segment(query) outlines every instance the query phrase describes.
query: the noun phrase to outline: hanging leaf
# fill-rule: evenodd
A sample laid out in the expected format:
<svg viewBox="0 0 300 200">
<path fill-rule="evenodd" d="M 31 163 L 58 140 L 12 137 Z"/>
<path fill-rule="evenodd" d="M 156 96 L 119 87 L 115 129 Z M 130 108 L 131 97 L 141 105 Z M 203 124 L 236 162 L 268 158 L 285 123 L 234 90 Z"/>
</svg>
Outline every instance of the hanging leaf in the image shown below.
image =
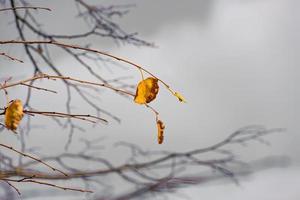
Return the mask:
<svg viewBox="0 0 300 200">
<path fill-rule="evenodd" d="M 157 125 L 158 133 L 157 137 L 158 136 L 157 140 L 158 138 L 158 143 L 161 144 L 163 143 L 164 135 L 163 136 L 164 132 L 165 126 L 161 120 L 157 120 Z"/>
<path fill-rule="evenodd" d="M 136 103 L 140 104 L 144 104 L 148 103 L 152 101 L 156 98 L 157 95 L 159 90 L 158 79 L 151 77 L 147 78 L 147 79 L 140 81 L 137 87 L 136 94 L 134 100 Z"/>
<path fill-rule="evenodd" d="M 16 130 L 22 119 L 24 114 L 23 113 L 23 106 L 21 100 L 17 99 L 15 100 L 13 100 L 8 106 L 5 111 L 5 126 L 9 129 L 14 131 L 15 130 Z"/>
<path fill-rule="evenodd" d="M 177 92 L 176 93 L 175 91 L 174 96 L 176 96 L 180 102 L 182 102 L 186 103 L 186 101 L 184 97 L 180 94 Z"/>
</svg>

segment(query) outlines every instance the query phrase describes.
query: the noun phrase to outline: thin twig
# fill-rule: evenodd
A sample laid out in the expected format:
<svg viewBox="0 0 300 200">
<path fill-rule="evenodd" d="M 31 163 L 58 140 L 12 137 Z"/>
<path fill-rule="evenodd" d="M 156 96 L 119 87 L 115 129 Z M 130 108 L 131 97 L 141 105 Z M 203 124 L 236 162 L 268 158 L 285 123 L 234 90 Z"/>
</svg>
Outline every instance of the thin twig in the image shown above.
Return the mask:
<svg viewBox="0 0 300 200">
<path fill-rule="evenodd" d="M 7 182 L 8 184 L 8 182 L 25 183 L 34 183 L 42 185 L 50 186 L 56 188 L 64 190 L 74 191 L 90 193 L 93 193 L 93 191 L 89 190 L 80 189 L 68 187 L 65 187 L 50 183 L 47 182 L 39 181 L 31 179 L 23 179 L 19 180 L 11 179 L 1 179 Z"/>
<path fill-rule="evenodd" d="M 18 194 L 19 195 L 21 195 L 21 193 L 19 189 L 8 181 L 9 180 L 1 179 L 0 180 L 6 183 L 15 190 Z"/>
<path fill-rule="evenodd" d="M 105 119 L 95 116 L 87 114 L 73 114 L 57 112 L 50 111 L 52 112 L 44 111 L 38 111 L 28 110 L 24 110 L 23 112 L 30 115 L 34 115 L 36 114 L 48 116 L 54 117 L 69 118 L 73 118 L 86 121 L 93 123 L 96 123 L 96 121 L 88 119 L 88 118 L 95 119 L 102 121 L 106 123 L 108 123 L 109 122 Z"/>
<path fill-rule="evenodd" d="M 8 58 L 13 61 L 17 61 L 21 63 L 24 63 L 22 60 L 18 59 L 7 54 L 3 52 L 0 52 L 0 55 Z"/>
<path fill-rule="evenodd" d="M 20 83 L 20 85 L 22 85 L 32 88 L 39 90 L 41 90 L 53 93 L 58 93 L 56 91 L 44 88 L 35 86 L 28 84 L 24 83 Z"/>
<path fill-rule="evenodd" d="M 38 10 L 42 10 L 53 11 L 49 8 L 45 7 L 29 6 L 22 6 L 20 7 L 16 7 L 6 8 L 0 9 L 0 13 L 2 11 L 7 11 L 21 9 L 32 9 L 36 10 L 40 9 Z"/>
<path fill-rule="evenodd" d="M 55 75 L 39 74 L 30 78 L 13 83 L 8 84 L 4 84 L 0 86 L 0 90 L 19 85 L 25 85 L 24 83 L 30 82 L 34 80 L 43 79 L 50 79 L 54 80 L 59 79 L 69 81 L 77 82 L 83 84 L 92 85 L 96 86 L 105 87 L 112 90 L 132 96 L 134 96 L 135 95 L 127 91 L 119 89 L 107 84 L 101 83 L 91 82 L 69 77 Z"/>
<path fill-rule="evenodd" d="M 15 152 L 25 157 L 27 157 L 40 163 L 46 166 L 52 170 L 55 171 L 59 172 L 65 176 L 67 177 L 68 175 L 62 171 L 44 162 L 40 159 L 34 157 L 28 154 L 26 154 L 18 150 L 17 150 L 11 146 L 9 146 L 5 144 L 0 143 L 0 147 L 1 146 L 5 148 Z"/>
<path fill-rule="evenodd" d="M 169 85 L 149 71 L 141 66 L 141 65 L 135 63 L 127 59 L 123 58 L 110 54 L 106 52 L 100 51 L 96 49 L 89 48 L 83 47 L 76 45 L 68 44 L 55 41 L 51 40 L 45 41 L 33 40 L 29 41 L 11 40 L 8 40 L 4 41 L 0 41 L 0 44 L 47 44 L 59 46 L 69 48 L 82 50 L 96 53 L 109 57 L 122 62 L 126 63 L 139 69 L 145 72 L 151 76 L 155 78 L 159 81 L 174 95 L 175 93 L 170 87 Z"/>
</svg>

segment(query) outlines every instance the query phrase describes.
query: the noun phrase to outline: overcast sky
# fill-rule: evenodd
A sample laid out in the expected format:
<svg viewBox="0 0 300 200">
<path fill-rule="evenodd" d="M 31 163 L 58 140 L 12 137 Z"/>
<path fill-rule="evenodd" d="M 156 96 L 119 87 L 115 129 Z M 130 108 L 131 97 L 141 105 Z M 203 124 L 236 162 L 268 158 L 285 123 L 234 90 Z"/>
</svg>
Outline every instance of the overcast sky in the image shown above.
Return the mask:
<svg viewBox="0 0 300 200">
<path fill-rule="evenodd" d="M 108 91 L 104 91 L 100 104 L 122 119 L 121 125 L 113 121 L 109 126 L 87 127 L 87 133 L 76 133 L 75 138 L 79 138 L 84 134 L 104 134 L 109 142 L 122 141 L 137 143 L 148 149 L 183 151 L 206 146 L 215 143 L 241 127 L 254 124 L 263 125 L 269 128 L 286 128 L 285 133 L 278 133 L 268 137 L 270 147 L 256 143 L 245 147 L 234 148 L 244 160 L 256 160 L 265 156 L 289 156 L 291 160 L 289 167 L 260 171 L 249 179 L 243 180 L 240 187 L 233 184 L 213 184 L 183 190 L 180 192 L 194 199 L 262 199 L 267 200 L 282 199 L 299 200 L 300 192 L 295 186 L 299 184 L 300 168 L 298 167 L 300 150 L 299 146 L 300 94 L 300 71 L 299 67 L 300 61 L 300 25 L 299 0 L 190 0 L 186 1 L 174 0 L 127 0 L 107 1 L 103 3 L 135 4 L 130 13 L 119 21 L 130 32 L 139 32 L 140 38 L 156 43 L 158 48 L 139 48 L 132 46 L 117 46 L 109 42 L 100 40 L 87 42 L 93 43 L 93 47 L 107 51 L 139 63 L 165 81 L 186 97 L 188 103 L 182 105 L 161 86 L 160 93 L 153 105 L 160 111 L 160 115 L 166 125 L 164 145 L 156 145 L 156 128 L 152 113 L 142 107 Z M 39 12 L 42 20 L 46 20 L 45 29 L 58 33 L 73 31 L 81 32 L 81 28 L 74 23 L 75 7 L 68 6 L 69 1 L 32 1 L 53 8 L 51 14 Z M 55 138 L 49 129 L 40 134 L 33 132 L 32 144 L 48 141 L 43 147 L 57 149 L 64 137 Z M 107 76 L 131 75 L 130 84 L 139 81 L 139 73 L 134 69 L 126 65 L 126 70 L 115 67 L 110 70 L 104 67 L 102 73 Z M 74 70 L 76 63 L 69 58 L 61 56 L 57 52 L 57 64 L 73 75 L 88 78 L 87 74 Z M 16 75 L 25 77 L 27 72 L 20 70 L 18 65 L 1 59 L 0 77 L 4 77 L 17 70 Z M 14 35 L 12 27 L 7 28 L 7 21 L 0 20 L 1 38 L 12 40 Z M 32 105 L 38 105 L 42 108 L 56 109 L 58 103 L 44 105 L 40 103 L 50 99 L 38 94 L 32 101 Z M 11 98 L 18 97 L 20 90 L 11 92 Z M 1 134 L 4 140 L 11 141 L 12 137 Z M 34 123 L 47 122 L 44 118 L 32 122 Z M 78 111 L 86 109 L 81 105 L 76 105 Z M 67 22 L 58 23 L 57 18 Z M 66 16 L 66 11 L 70 12 L 70 17 Z M 12 17 L 6 13 L 4 17 Z M 273 190 L 281 187 L 280 191 Z M 90 1 L 95 3 L 100 1 Z"/>
</svg>

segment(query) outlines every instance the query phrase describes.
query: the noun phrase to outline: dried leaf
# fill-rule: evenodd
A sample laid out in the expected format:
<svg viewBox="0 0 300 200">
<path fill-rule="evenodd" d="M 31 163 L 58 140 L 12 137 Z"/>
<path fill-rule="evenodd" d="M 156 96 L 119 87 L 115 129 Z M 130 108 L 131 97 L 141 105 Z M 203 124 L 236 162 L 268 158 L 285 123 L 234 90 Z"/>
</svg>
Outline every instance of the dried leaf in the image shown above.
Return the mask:
<svg viewBox="0 0 300 200">
<path fill-rule="evenodd" d="M 134 101 L 139 104 L 145 104 L 150 102 L 154 100 L 156 97 L 158 93 L 159 89 L 158 83 L 158 79 L 152 77 L 146 78 L 148 79 L 143 80 L 138 84 Z"/>
<path fill-rule="evenodd" d="M 15 100 L 13 100 L 8 106 L 5 111 L 5 126 L 9 129 L 14 131 L 15 130 L 16 130 L 22 119 L 24 114 L 23 113 L 23 106 L 21 100 L 17 99 Z"/>
<path fill-rule="evenodd" d="M 164 132 L 165 126 L 161 120 L 158 120 L 157 122 L 158 136 L 158 143 L 161 144 L 163 143 L 164 135 L 163 136 Z"/>
<path fill-rule="evenodd" d="M 176 96 L 180 102 L 182 102 L 186 103 L 186 101 L 184 97 L 180 94 L 177 92 L 176 93 L 175 91 L 174 96 Z"/>
</svg>

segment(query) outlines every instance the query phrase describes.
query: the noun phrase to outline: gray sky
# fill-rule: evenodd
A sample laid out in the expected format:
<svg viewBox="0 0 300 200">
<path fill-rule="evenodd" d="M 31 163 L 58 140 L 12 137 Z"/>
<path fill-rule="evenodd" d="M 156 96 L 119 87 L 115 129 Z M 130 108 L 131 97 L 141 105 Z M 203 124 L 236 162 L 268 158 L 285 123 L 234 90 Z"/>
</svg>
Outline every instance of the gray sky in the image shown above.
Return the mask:
<svg viewBox="0 0 300 200">
<path fill-rule="evenodd" d="M 257 143 L 244 147 L 235 148 L 243 159 L 254 160 L 269 155 L 290 155 L 293 164 L 288 168 L 273 169 L 257 173 L 251 179 L 243 181 L 240 187 L 230 184 L 211 185 L 182 190 L 192 199 L 203 197 L 207 199 L 288 199 L 295 200 L 300 197 L 298 189 L 294 186 L 300 183 L 294 178 L 299 176 L 299 119 L 300 110 L 298 104 L 300 98 L 299 94 L 300 75 L 299 71 L 300 56 L 299 31 L 300 27 L 299 0 L 200 0 L 181 1 L 167 0 L 163 1 L 131 0 L 122 1 L 113 1 L 120 4 L 135 3 L 136 7 L 119 22 L 131 32 L 137 31 L 143 39 L 155 42 L 159 48 L 140 48 L 129 46 L 115 46 L 101 40 L 93 42 L 93 46 L 137 62 L 157 75 L 185 96 L 188 104 L 181 104 L 161 86 L 160 93 L 153 105 L 160 111 L 160 115 L 166 125 L 165 141 L 163 145 L 156 145 L 156 128 L 152 113 L 142 107 L 135 104 L 108 91 L 104 91 L 100 103 L 122 119 L 121 125 L 113 122 L 108 126 L 99 125 L 95 128 L 87 125 L 87 133 L 76 133 L 75 137 L 92 137 L 96 134 L 100 133 L 108 137 L 108 141 L 112 143 L 119 140 L 137 143 L 148 149 L 184 151 L 213 144 L 239 128 L 245 126 L 255 124 L 263 125 L 269 128 L 287 128 L 286 132 L 267 137 L 272 146 L 265 146 Z M 50 15 L 41 12 L 41 19 L 49 20 L 49 29 L 59 32 L 80 30 L 82 28 L 72 22 L 72 15 L 65 19 L 67 1 L 35 1 L 40 4 L 48 3 L 53 10 Z M 57 149 L 63 139 L 68 137 L 51 133 L 47 131 L 33 133 L 31 140 L 33 144 L 48 141 L 42 148 Z M 115 67 L 111 71 L 104 68 L 101 73 L 108 76 L 130 75 L 134 78 L 128 81 L 135 84 L 139 79 L 139 72 L 128 66 L 126 71 Z M 60 56 L 57 52 L 58 64 L 73 75 L 88 78 L 87 74 L 76 71 L 76 63 L 69 58 Z M 11 68 L 1 67 L 0 72 L 5 76 L 20 67 L 2 59 L 0 63 Z M 1 20 L 1 38 L 11 39 L 11 29 L 4 29 L 6 22 Z M 48 99 L 38 94 L 31 104 L 36 105 Z M 59 108 L 59 102 L 53 102 L 53 104 L 39 107 L 50 109 Z M 2 134 L 4 141 L 13 141 L 14 137 Z M 56 17 L 70 21 L 64 24 L 55 22 Z M 84 107 L 74 99 L 78 112 Z M 286 192 L 274 192 L 273 188 L 279 187 Z M 48 122 L 45 119 L 38 119 L 32 123 Z M 24 76 L 26 71 L 18 71 L 17 76 Z M 20 94 L 18 92 L 11 91 L 11 98 Z M 48 124 L 51 130 L 55 130 L 55 124 Z M 113 156 L 120 157 L 117 153 L 111 152 Z M 73 7 L 68 8 L 68 12 L 72 13 Z"/>
</svg>

